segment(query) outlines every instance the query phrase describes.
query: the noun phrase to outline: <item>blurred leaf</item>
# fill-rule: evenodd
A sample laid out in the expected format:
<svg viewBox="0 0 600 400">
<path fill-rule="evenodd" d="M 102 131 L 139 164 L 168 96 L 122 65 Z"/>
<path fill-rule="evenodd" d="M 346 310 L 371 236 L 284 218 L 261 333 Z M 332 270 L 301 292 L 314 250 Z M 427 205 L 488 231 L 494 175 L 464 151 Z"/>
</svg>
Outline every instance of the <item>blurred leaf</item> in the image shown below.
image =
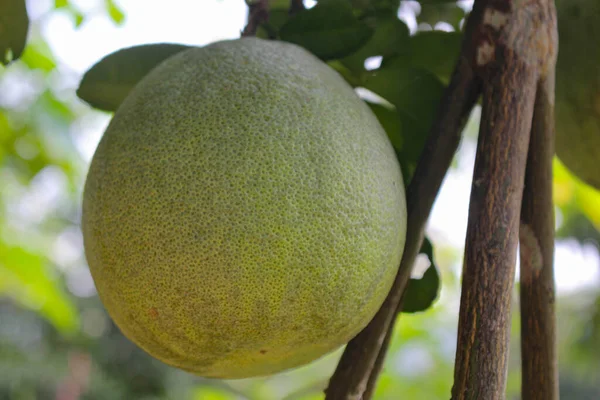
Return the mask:
<svg viewBox="0 0 600 400">
<path fill-rule="evenodd" d="M 114 112 L 136 84 L 156 66 L 163 61 L 177 53 L 192 47 L 175 44 L 161 43 L 136 46 L 119 50 L 106 56 L 85 73 L 76 94 L 92 106 L 105 111 Z"/>
<path fill-rule="evenodd" d="M 440 287 L 440 279 L 437 268 L 434 261 L 432 245 L 429 240 L 425 237 L 420 253 L 425 254 L 429 259 L 430 265 L 423 275 L 421 279 L 410 279 L 404 296 L 402 312 L 407 313 L 412 313 L 426 310 L 433 304 L 438 295 Z"/>
<path fill-rule="evenodd" d="M 365 80 L 364 87 L 379 95 L 395 105 L 398 110 L 413 119 L 421 125 L 429 127 L 435 115 L 444 88 L 441 82 L 431 73 L 421 68 L 385 66 L 370 73 Z"/>
<path fill-rule="evenodd" d="M 41 102 L 40 106 L 44 107 L 44 109 L 60 118 L 68 121 L 72 120 L 76 117 L 74 112 L 68 105 L 57 99 L 53 92 L 49 90 L 45 90 L 40 96 L 39 101 Z"/>
<path fill-rule="evenodd" d="M 382 97 L 391 103 L 396 107 L 396 113 L 401 122 L 402 130 L 401 148 L 396 148 L 406 184 L 409 183 L 425 143 L 439 104 L 444 88 L 441 82 L 430 72 L 420 68 L 406 67 L 387 64 L 367 74 L 364 83 L 364 87 Z M 395 139 L 394 143 L 399 143 L 400 139 Z"/>
<path fill-rule="evenodd" d="M 600 231 L 600 191 L 596 190 L 583 182 L 568 170 L 556 156 L 553 163 L 553 185 L 554 201 L 557 206 L 559 206 L 564 218 L 569 218 L 578 213 L 583 213 L 594 226 L 596 230 Z"/>
<path fill-rule="evenodd" d="M 26 9 L 25 0 L 2 0 L 0 3 L 0 63 L 7 65 L 20 57 L 25 47 L 26 43 L 29 25 L 29 20 Z"/>
<path fill-rule="evenodd" d="M 305 386 L 285 396 L 282 400 L 320 400 L 324 398 L 324 392 L 327 388 L 328 384 L 328 379 L 322 380 L 310 385 Z"/>
<path fill-rule="evenodd" d="M 120 25 L 124 20 L 125 16 L 122 10 L 116 4 L 114 0 L 106 0 L 105 3 L 108 13 L 111 19 L 118 25 Z"/>
<path fill-rule="evenodd" d="M 396 151 L 401 151 L 403 146 L 402 129 L 402 122 L 401 118 L 394 109 L 391 109 L 380 104 L 371 103 L 367 102 L 369 106 L 378 119 L 380 123 L 386 132 L 393 146 Z"/>
<path fill-rule="evenodd" d="M 245 399 L 245 397 L 241 397 L 228 390 L 216 387 L 208 386 L 204 386 L 194 389 L 192 399 L 195 400 L 236 400 Z"/>
<path fill-rule="evenodd" d="M 76 331 L 78 324 L 78 316 L 74 305 L 69 298 L 61 289 L 58 281 L 50 277 L 42 257 L 31 253 L 20 247 L 9 247 L 0 242 L 0 293 L 9 296 L 22 305 L 37 311 L 46 318 L 60 331 L 64 333 L 70 333 Z"/>
<path fill-rule="evenodd" d="M 408 42 L 406 57 L 412 66 L 421 67 L 435 74 L 440 80 L 446 84 L 450 81 L 450 78 L 460 53 L 460 49 L 462 40 L 462 34 L 455 32 L 431 31 L 416 33 Z"/>
<path fill-rule="evenodd" d="M 364 63 L 367 58 L 375 56 L 382 56 L 386 57 L 396 54 L 404 45 L 409 37 L 409 33 L 407 25 L 395 16 L 388 17 L 377 19 L 377 25 L 372 36 L 370 38 L 367 43 L 354 53 L 342 59 L 341 62 L 355 73 L 365 71 Z"/>
<path fill-rule="evenodd" d="M 328 60 L 347 56 L 365 44 L 373 33 L 372 29 L 354 15 L 352 7 L 347 0 L 330 0 L 319 2 L 315 7 L 298 13 L 287 22 L 280 30 L 280 36 L 282 40 L 297 44 L 307 49 L 321 59 Z"/>
<path fill-rule="evenodd" d="M 403 146 L 397 153 L 402 169 L 405 185 L 409 184 L 411 180 L 422 152 L 425 146 L 430 129 L 431 122 L 427 126 L 422 123 L 424 121 L 419 121 L 401 111 L 397 111 L 403 126 Z"/>
<path fill-rule="evenodd" d="M 600 230 L 597 229 L 586 215 L 584 215 L 578 207 L 575 207 L 573 211 L 563 216 L 563 220 L 560 227 L 556 232 L 556 238 L 575 238 L 581 243 L 589 242 L 591 240 L 599 244 L 600 244 Z"/>
<path fill-rule="evenodd" d="M 415 134 L 419 130 L 412 127 L 414 126 L 410 119 L 405 118 L 394 108 L 389 108 L 381 104 L 366 102 L 369 106 L 386 132 L 394 148 L 396 156 L 400 164 L 405 186 L 409 183 L 417 163 L 421 151 L 423 146 L 420 147 L 411 143 L 416 138 L 422 138 L 424 143 L 426 135 Z M 405 129 L 413 134 L 406 137 L 402 135 Z M 408 138 L 408 143 L 404 141 Z"/>
<path fill-rule="evenodd" d="M 70 5 L 69 10 L 74 19 L 75 25 L 76 28 L 80 27 L 84 21 L 85 17 L 83 13 L 74 7 Z"/>
<path fill-rule="evenodd" d="M 361 81 L 362 77 L 358 74 L 353 73 L 350 69 L 339 60 L 333 60 L 326 63 L 342 76 L 347 82 L 349 84 L 353 87 L 357 87 L 361 86 Z"/>
<path fill-rule="evenodd" d="M 78 27 L 82 24 L 84 20 L 84 16 L 78 8 L 77 8 L 67 0 L 55 0 L 54 5 L 54 9 L 61 9 L 66 11 L 74 18 L 75 26 Z"/>
<path fill-rule="evenodd" d="M 400 0 L 351 0 L 352 6 L 357 9 L 365 11 L 371 11 L 375 10 L 376 12 L 381 13 L 397 14 L 398 9 L 400 5 Z"/>
<path fill-rule="evenodd" d="M 291 17 L 289 12 L 290 4 L 289 0 L 281 1 L 283 0 L 274 0 L 269 2 L 269 16 L 268 20 L 259 26 L 256 36 L 265 39 L 274 39 L 278 38 L 281 27 L 285 25 Z"/>
<path fill-rule="evenodd" d="M 46 43 L 39 41 L 34 41 L 29 43 L 22 55 L 21 59 L 30 69 L 39 69 L 48 72 L 52 71 L 56 66 L 49 48 Z"/>
<path fill-rule="evenodd" d="M 438 1 L 436 2 L 421 2 L 421 11 L 417 18 L 418 23 L 426 23 L 434 27 L 439 22 L 447 22 L 456 29 L 458 29 L 461 21 L 465 16 L 465 11 L 455 2 Z"/>
</svg>

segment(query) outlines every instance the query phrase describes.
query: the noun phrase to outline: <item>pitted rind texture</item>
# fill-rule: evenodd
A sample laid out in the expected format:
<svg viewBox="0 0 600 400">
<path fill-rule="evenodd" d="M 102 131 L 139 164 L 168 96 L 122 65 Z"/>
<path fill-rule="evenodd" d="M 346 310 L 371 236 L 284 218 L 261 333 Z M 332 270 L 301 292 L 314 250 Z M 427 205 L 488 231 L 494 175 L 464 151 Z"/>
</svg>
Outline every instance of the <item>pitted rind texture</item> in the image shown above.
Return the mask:
<svg viewBox="0 0 600 400">
<path fill-rule="evenodd" d="M 114 116 L 95 153 L 85 186 L 82 223 L 86 256 L 102 302 L 124 334 L 147 352 L 166 363 L 206 377 L 237 378 L 271 374 L 309 362 L 345 344 L 363 328 L 374 315 L 390 289 L 402 255 L 406 225 L 405 193 L 401 173 L 391 143 L 371 111 L 337 73 L 302 48 L 290 44 L 247 38 L 184 51 L 162 63 L 139 83 Z"/>
</svg>

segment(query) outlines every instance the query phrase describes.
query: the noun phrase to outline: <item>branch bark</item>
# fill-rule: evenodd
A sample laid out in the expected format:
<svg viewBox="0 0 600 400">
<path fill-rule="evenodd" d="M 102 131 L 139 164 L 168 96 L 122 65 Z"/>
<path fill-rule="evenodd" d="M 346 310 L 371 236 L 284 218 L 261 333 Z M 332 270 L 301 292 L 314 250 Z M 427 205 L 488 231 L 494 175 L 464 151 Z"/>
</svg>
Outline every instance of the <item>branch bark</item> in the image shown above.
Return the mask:
<svg viewBox="0 0 600 400">
<path fill-rule="evenodd" d="M 408 213 L 406 242 L 402 260 L 394 284 L 382 306 L 368 326 L 349 342 L 331 379 L 326 394 L 326 400 L 351 400 L 368 399 L 364 395 L 371 377 L 373 386 L 385 355 L 385 351 L 379 356 L 382 346 L 386 341 L 397 315 L 403 293 L 410 278 L 412 267 L 422 243 L 425 226 L 435 199 L 459 143 L 462 131 L 470 113 L 480 93 L 480 83 L 465 59 L 461 57 L 449 86 L 445 91 L 437 117 L 412 179 L 407 189 L 407 209 Z M 372 369 L 377 365 L 376 372 Z"/>
<path fill-rule="evenodd" d="M 248 8 L 248 15 L 247 22 L 246 26 L 242 32 L 241 36 L 244 37 L 251 36 L 255 36 L 260 25 L 268 21 L 269 15 L 269 0 L 253 0 L 251 1 L 247 0 Z"/>
<path fill-rule="evenodd" d="M 484 98 L 482 118 L 470 208 L 465 265 L 453 399 L 502 399 L 505 385 L 511 293 L 513 284 L 520 213 L 530 132 L 538 78 L 553 62 L 555 30 L 551 0 L 530 0 L 527 4 L 514 0 L 477 0 L 468 21 L 461 55 L 414 176 L 407 189 L 408 226 L 405 250 L 396 280 L 384 304 L 368 326 L 348 344 L 326 392 L 326 400 L 368 400 L 372 395 L 408 279 L 422 241 L 425 224 L 440 186 L 457 146 L 464 123 L 483 87 Z"/>
<path fill-rule="evenodd" d="M 535 72 L 516 64 L 514 68 L 503 67 L 494 78 L 496 84 L 485 87 L 480 134 L 471 194 L 463 277 L 454 383 L 451 399 L 502 399 L 504 394 L 508 354 L 511 296 L 514 278 L 520 209 L 533 105 L 535 98 Z M 509 91 L 496 91 L 502 83 L 507 84 Z M 515 117 L 507 118 L 511 114 Z"/>
<path fill-rule="evenodd" d="M 520 283 L 522 386 L 522 400 L 559 400 L 558 382 L 558 366 L 556 342 L 555 291 L 553 270 L 554 242 L 554 214 L 552 190 L 552 161 L 554 153 L 554 73 L 552 64 L 551 72 L 539 82 L 535 106 L 525 181 L 525 187 L 521 212 L 520 241 Z"/>
<path fill-rule="evenodd" d="M 551 29 L 553 18 L 549 0 L 532 0 L 525 4 L 509 0 L 480 0 L 474 4 L 483 17 L 482 30 L 474 38 L 479 44 L 476 57 L 484 81 L 482 119 L 471 196 L 459 321 L 458 338 L 452 399 L 503 399 L 505 395 L 512 294 L 520 214 L 529 144 L 538 80 L 547 70 L 553 55 L 555 37 Z"/>
</svg>

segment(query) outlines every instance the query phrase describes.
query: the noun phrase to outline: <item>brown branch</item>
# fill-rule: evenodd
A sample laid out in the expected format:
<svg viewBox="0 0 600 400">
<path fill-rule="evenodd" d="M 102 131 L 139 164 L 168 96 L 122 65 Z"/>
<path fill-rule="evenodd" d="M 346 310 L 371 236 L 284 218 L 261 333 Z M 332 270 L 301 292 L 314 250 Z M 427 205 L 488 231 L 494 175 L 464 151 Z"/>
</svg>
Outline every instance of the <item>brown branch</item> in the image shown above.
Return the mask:
<svg viewBox="0 0 600 400">
<path fill-rule="evenodd" d="M 260 25 L 268 21 L 269 15 L 269 0 L 255 0 L 249 1 L 247 0 L 248 8 L 249 9 L 247 23 L 241 35 L 242 37 L 255 36 Z"/>
<path fill-rule="evenodd" d="M 522 400 L 555 400 L 559 399 L 558 380 L 558 367 L 556 339 L 555 292 L 553 268 L 554 244 L 554 214 L 552 190 L 552 161 L 554 153 L 554 66 L 556 51 L 556 42 L 554 42 L 553 53 L 549 57 L 550 72 L 538 84 L 537 92 L 525 179 L 525 187 L 521 212 L 520 241 L 520 283 L 522 386 Z M 556 29 L 556 23 L 548 25 L 550 29 Z"/>
<path fill-rule="evenodd" d="M 479 42 L 476 57 L 484 81 L 482 117 L 471 195 L 460 311 L 457 349 L 452 399 L 503 399 L 505 393 L 512 294 L 520 214 L 530 136 L 538 79 L 547 68 L 549 55 L 553 53 L 553 37 L 546 28 L 553 20 L 548 5 L 550 0 L 531 0 L 523 5 L 511 0 L 478 0 L 475 5 L 484 17 L 481 32 L 473 38 Z"/>
<path fill-rule="evenodd" d="M 480 92 L 480 83 L 474 76 L 472 70 L 463 58 L 461 58 L 450 83 L 442 99 L 440 108 L 429 137 L 412 179 L 407 189 L 407 207 L 408 213 L 406 242 L 402 260 L 394 284 L 382 306 L 368 326 L 349 342 L 326 391 L 326 400 L 335 400 L 368 399 L 363 396 L 371 376 L 373 376 L 372 388 L 385 354 L 378 356 L 388 333 L 392 329 L 403 293 L 410 278 L 412 267 L 422 243 L 425 225 L 438 192 L 459 143 L 463 128 Z M 379 358 L 377 370 L 373 375 L 373 368 Z"/>
<path fill-rule="evenodd" d="M 473 102 L 464 115 L 464 121 L 465 123 L 476 99 L 479 95 L 481 90 L 481 82 L 478 78 L 473 78 L 473 70 L 477 68 L 476 64 L 477 40 L 471 40 L 481 29 L 483 21 L 482 7 L 476 7 L 467 22 L 465 29 L 465 39 L 462 46 L 461 56 L 453 74 L 459 79 L 468 77 L 469 81 L 477 82 L 476 90 L 472 92 L 472 100 Z M 362 400 L 370 400 L 373 394 L 376 386 L 378 376 L 383 368 L 383 364 L 388 347 L 393 333 L 394 321 L 388 328 L 387 334 L 373 368 L 364 394 Z M 430 143 L 432 147 L 438 144 L 442 146 L 447 144 L 440 142 L 438 138 L 434 135 Z M 442 120 L 438 127 L 434 126 L 434 131 L 438 129 L 442 129 L 448 121 Z M 451 98 L 444 98 L 442 101 L 442 107 L 448 101 L 455 101 Z M 402 307 L 402 299 L 398 306 L 398 315 L 401 311 Z M 447 112 L 454 112 L 454 110 L 447 110 Z M 464 125 L 459 129 L 462 131 Z M 426 177 L 421 179 L 427 179 Z"/>
<path fill-rule="evenodd" d="M 463 277 L 454 383 L 451 399 L 503 399 L 506 375 L 510 321 L 510 310 L 518 236 L 519 216 L 532 112 L 535 94 L 536 75 L 517 63 L 513 68 L 502 67 L 494 78 L 494 84 L 485 88 L 479 141 L 471 194 Z M 503 86 L 508 90 L 496 90 Z"/>
<path fill-rule="evenodd" d="M 369 400 L 373 397 L 377 384 L 379 375 L 382 371 L 385 360 L 389 346 L 391 342 L 393 335 L 393 329 L 399 315 L 399 313 L 397 313 L 395 318 L 391 322 L 380 349 L 372 369 L 364 392 L 361 400 Z M 402 298 L 398 306 L 401 307 L 402 303 Z"/>
<path fill-rule="evenodd" d="M 408 224 L 405 251 L 396 280 L 384 304 L 368 326 L 349 343 L 331 380 L 327 393 L 327 400 L 370 399 L 374 389 L 404 290 L 423 237 L 423 230 L 437 192 L 457 146 L 460 132 L 480 90 L 482 80 L 486 81 L 484 110 L 471 204 L 467 253 L 465 281 L 461 310 L 459 341 L 453 398 L 501 398 L 504 387 L 510 299 L 513 277 L 519 215 L 537 76 L 548 61 L 550 45 L 548 32 L 543 31 L 544 23 L 548 21 L 547 8 L 549 0 L 534 0 L 520 9 L 511 10 L 512 0 L 477 0 L 468 22 L 461 56 L 451 83 L 446 92 L 429 140 L 407 192 Z M 492 289 L 489 293 L 481 290 L 486 284 Z M 486 265 L 482 270 L 475 265 Z M 483 340 L 470 341 L 476 337 Z"/>
</svg>

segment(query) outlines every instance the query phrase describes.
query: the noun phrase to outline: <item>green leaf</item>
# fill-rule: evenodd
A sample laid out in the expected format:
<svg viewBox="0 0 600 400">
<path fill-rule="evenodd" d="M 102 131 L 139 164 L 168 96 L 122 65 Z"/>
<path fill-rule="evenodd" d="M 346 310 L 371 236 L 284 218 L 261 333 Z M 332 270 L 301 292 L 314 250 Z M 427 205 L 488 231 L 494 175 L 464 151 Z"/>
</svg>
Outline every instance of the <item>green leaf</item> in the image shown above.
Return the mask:
<svg viewBox="0 0 600 400">
<path fill-rule="evenodd" d="M 418 161 L 423 150 L 429 133 L 429 126 L 425 126 L 422 122 L 414 119 L 400 111 L 396 111 L 401 122 L 403 128 L 402 147 L 395 152 L 401 165 L 405 185 L 409 184 L 416 168 Z"/>
<path fill-rule="evenodd" d="M 20 57 L 25 47 L 26 43 L 29 25 L 29 20 L 26 9 L 25 0 L 2 0 L 0 3 L 0 63 L 7 65 Z"/>
<path fill-rule="evenodd" d="M 49 48 L 45 42 L 41 41 L 34 41 L 29 43 L 22 55 L 21 59 L 30 69 L 39 69 L 46 72 L 52 71 L 56 66 Z"/>
<path fill-rule="evenodd" d="M 398 152 L 403 148 L 402 126 L 402 121 L 396 110 L 385 107 L 384 105 L 366 102 L 367 103 L 375 115 L 386 132 L 394 148 Z"/>
<path fill-rule="evenodd" d="M 31 253 L 21 247 L 7 247 L 0 243 L 0 295 L 7 295 L 23 306 L 33 309 L 50 321 L 58 330 L 66 334 L 74 332 L 78 325 L 78 316 L 74 304 L 61 288 L 58 281 L 49 276 L 44 260 L 41 256 Z"/>
<path fill-rule="evenodd" d="M 434 261 L 432 245 L 429 240 L 425 237 L 420 253 L 425 254 L 429 259 L 430 265 L 420 279 L 410 279 L 403 300 L 402 312 L 409 313 L 413 313 L 423 311 L 429 308 L 434 302 L 438 295 L 440 287 L 440 279 L 438 271 Z"/>
<path fill-rule="evenodd" d="M 196 400 L 231 400 L 246 399 L 245 395 L 229 386 L 225 383 L 213 382 L 207 382 L 200 386 L 193 389 L 191 399 Z"/>
<path fill-rule="evenodd" d="M 55 0 L 54 3 L 54 8 L 57 9 L 67 7 L 69 6 L 69 1 L 67 0 Z"/>
<path fill-rule="evenodd" d="M 429 127 L 435 115 L 444 87 L 437 77 L 428 71 L 420 68 L 385 66 L 370 73 L 365 80 L 364 87 L 386 99 L 396 107 L 398 111 L 417 122 L 419 126 Z"/>
<path fill-rule="evenodd" d="M 438 1 L 437 3 L 421 3 L 421 11 L 417 18 L 418 23 L 426 23 L 432 26 L 439 22 L 447 22 L 456 29 L 458 29 L 460 25 L 460 21 L 465 17 L 465 11 L 455 2 L 442 2 Z"/>
<path fill-rule="evenodd" d="M 381 15 L 385 14 L 390 15 L 397 15 L 398 11 L 401 1 L 399 0 L 349 0 L 349 1 L 354 9 L 359 11 L 363 15 L 370 15 L 377 14 Z"/>
<path fill-rule="evenodd" d="M 375 56 L 381 56 L 388 57 L 397 54 L 399 50 L 405 45 L 409 38 L 409 33 L 407 25 L 395 16 L 390 16 L 377 19 L 377 25 L 373 34 L 365 45 L 353 54 L 340 61 L 355 73 L 360 73 L 365 70 L 364 63 L 367 58 Z"/>
<path fill-rule="evenodd" d="M 297 44 L 305 48 L 323 60 L 329 60 L 347 56 L 361 47 L 368 41 L 374 31 L 355 16 L 351 4 L 346 0 L 330 0 L 325 2 L 320 2 L 313 8 L 300 12 L 289 20 L 280 30 L 280 36 L 282 40 Z"/>
<path fill-rule="evenodd" d="M 410 38 L 396 55 L 385 57 L 382 62 L 381 68 L 401 68 L 416 67 L 424 69 L 436 75 L 444 85 L 448 83 L 459 55 L 462 41 L 462 34 L 457 32 L 427 31 L 420 32 Z"/>
<path fill-rule="evenodd" d="M 433 73 L 445 84 L 449 83 L 451 76 L 460 53 L 460 49 L 462 41 L 462 34 L 457 32 L 429 31 L 419 33 L 412 37 L 408 40 L 407 57 L 411 65 L 417 67 L 421 67 Z"/>
<path fill-rule="evenodd" d="M 364 82 L 364 87 L 382 97 L 394 105 L 402 126 L 402 147 L 396 150 L 406 184 L 409 183 L 427 138 L 443 93 L 444 87 L 437 77 L 424 69 L 388 64 L 368 73 Z"/>
<path fill-rule="evenodd" d="M 80 27 L 84 21 L 85 16 L 79 11 L 75 9 L 72 9 L 72 14 L 75 20 L 75 27 Z"/>
<path fill-rule="evenodd" d="M 124 20 L 125 16 L 122 10 L 118 7 L 114 1 L 115 0 L 106 0 L 105 3 L 106 8 L 108 13 L 110 17 L 117 25 L 121 24 Z"/>
<path fill-rule="evenodd" d="M 269 13 L 269 17 L 267 21 L 259 26 L 256 36 L 260 38 L 267 39 L 273 39 L 278 37 L 281 27 L 285 25 L 290 18 L 289 9 L 289 2 L 285 2 L 285 7 L 278 8 L 271 6 Z"/>
<path fill-rule="evenodd" d="M 156 66 L 173 55 L 191 47 L 185 45 L 161 43 L 136 46 L 119 50 L 106 56 L 85 73 L 76 94 L 92 106 L 105 111 L 114 112 L 137 83 Z"/>
</svg>

